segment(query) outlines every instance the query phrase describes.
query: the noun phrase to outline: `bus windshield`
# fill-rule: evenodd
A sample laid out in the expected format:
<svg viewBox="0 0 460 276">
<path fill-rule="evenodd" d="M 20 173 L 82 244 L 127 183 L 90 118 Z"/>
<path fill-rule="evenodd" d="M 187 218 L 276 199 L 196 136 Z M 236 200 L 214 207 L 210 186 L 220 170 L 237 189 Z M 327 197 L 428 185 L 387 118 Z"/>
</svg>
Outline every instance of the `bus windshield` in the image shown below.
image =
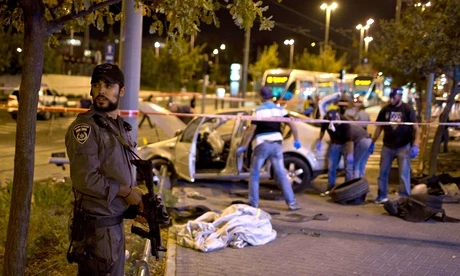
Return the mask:
<svg viewBox="0 0 460 276">
<path fill-rule="evenodd" d="M 373 77 L 359 76 L 361 77 L 356 77 L 354 81 L 354 92 L 355 96 L 363 96 L 367 94 L 369 89 L 370 88 L 374 78 Z"/>
<path fill-rule="evenodd" d="M 265 85 L 271 89 L 273 97 L 277 99 L 282 95 L 284 91 L 289 78 L 288 74 L 284 75 L 267 75 L 267 77 L 265 81 Z"/>
</svg>

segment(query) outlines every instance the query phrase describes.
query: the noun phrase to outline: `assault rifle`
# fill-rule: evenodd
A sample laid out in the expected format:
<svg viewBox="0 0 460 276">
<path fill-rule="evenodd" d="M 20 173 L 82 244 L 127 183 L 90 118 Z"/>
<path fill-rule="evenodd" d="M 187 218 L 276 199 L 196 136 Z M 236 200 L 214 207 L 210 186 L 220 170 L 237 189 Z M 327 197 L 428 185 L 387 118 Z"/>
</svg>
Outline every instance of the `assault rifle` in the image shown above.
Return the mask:
<svg viewBox="0 0 460 276">
<path fill-rule="evenodd" d="M 149 229 L 148 231 L 133 225 L 131 229 L 131 232 L 141 237 L 149 239 L 151 242 L 151 255 L 156 257 L 157 260 L 159 258 L 158 251 L 166 252 L 167 249 L 162 245 L 160 229 L 160 225 L 168 225 L 170 222 L 170 217 L 167 212 L 164 204 L 161 195 L 155 194 L 154 190 L 153 173 L 153 163 L 149 160 L 131 160 L 131 163 L 136 166 L 137 169 L 140 176 L 145 183 L 148 191 L 148 193 L 142 196 L 142 201 L 145 209 L 137 214 L 147 219 Z"/>
</svg>

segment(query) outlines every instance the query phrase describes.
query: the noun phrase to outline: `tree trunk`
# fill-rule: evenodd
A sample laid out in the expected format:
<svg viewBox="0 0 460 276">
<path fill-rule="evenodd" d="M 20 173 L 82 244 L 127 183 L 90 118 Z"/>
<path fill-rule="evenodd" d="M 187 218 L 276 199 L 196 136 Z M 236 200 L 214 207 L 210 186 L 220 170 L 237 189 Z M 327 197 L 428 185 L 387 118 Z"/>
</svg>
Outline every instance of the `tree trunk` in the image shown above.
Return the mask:
<svg viewBox="0 0 460 276">
<path fill-rule="evenodd" d="M 33 184 L 34 168 L 37 108 L 38 106 L 38 93 L 41 83 L 44 54 L 44 42 L 45 36 L 44 29 L 44 25 L 42 21 L 43 10 L 38 1 L 22 0 L 20 4 L 24 12 L 24 24 L 23 67 L 20 90 L 20 98 L 17 122 L 15 156 L 14 165 L 14 173 L 10 214 L 7 233 L 5 257 L 3 271 L 3 275 L 24 275 L 27 260 L 26 254 Z"/>
<path fill-rule="evenodd" d="M 441 139 L 443 130 L 445 127 L 445 125 L 439 125 L 436 131 L 431 149 L 430 155 L 429 166 L 429 176 L 435 175 L 437 171 L 437 162 Z M 459 92 L 460 88 L 458 84 L 460 80 L 460 78 L 454 74 L 453 83 L 454 83 L 452 87 L 451 92 L 448 97 L 444 109 L 439 119 L 439 122 L 446 122 L 452 107 L 455 101 L 455 97 Z"/>
</svg>

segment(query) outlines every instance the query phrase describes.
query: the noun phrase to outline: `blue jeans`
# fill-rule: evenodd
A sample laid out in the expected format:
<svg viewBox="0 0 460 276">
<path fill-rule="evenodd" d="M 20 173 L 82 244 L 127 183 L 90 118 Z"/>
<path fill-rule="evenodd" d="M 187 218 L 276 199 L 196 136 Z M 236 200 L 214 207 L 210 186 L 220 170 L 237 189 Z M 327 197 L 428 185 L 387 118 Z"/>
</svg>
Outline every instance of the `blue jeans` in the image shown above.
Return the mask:
<svg viewBox="0 0 460 276">
<path fill-rule="evenodd" d="M 346 181 L 358 178 L 364 178 L 365 168 L 370 155 L 369 148 L 372 142 L 372 138 L 364 138 L 354 144 L 353 161 L 354 161 L 352 166 L 346 164 L 346 170 L 345 175 Z"/>
<path fill-rule="evenodd" d="M 283 192 L 287 204 L 290 205 L 296 203 L 292 187 L 287 176 L 284 166 L 283 154 L 281 148 L 281 144 L 274 142 L 264 142 L 256 147 L 253 152 L 250 170 L 249 193 L 248 199 L 251 206 L 258 207 L 259 195 L 259 178 L 261 169 L 267 159 L 269 159 L 273 168 L 275 178 L 279 184 Z"/>
<path fill-rule="evenodd" d="M 396 158 L 397 158 L 399 170 L 400 180 L 399 195 L 401 198 L 405 198 L 409 196 L 411 191 L 410 180 L 410 149 L 411 147 L 409 143 L 408 145 L 395 149 L 391 149 L 387 147 L 383 146 L 381 154 L 380 165 L 380 174 L 378 180 L 378 198 L 386 198 L 388 193 L 388 180 L 392 162 Z"/>
<path fill-rule="evenodd" d="M 331 143 L 329 146 L 327 155 L 328 161 L 328 190 L 335 186 L 337 175 L 337 171 L 340 160 L 342 154 L 342 150 L 343 146 L 341 144 L 337 144 Z"/>
</svg>

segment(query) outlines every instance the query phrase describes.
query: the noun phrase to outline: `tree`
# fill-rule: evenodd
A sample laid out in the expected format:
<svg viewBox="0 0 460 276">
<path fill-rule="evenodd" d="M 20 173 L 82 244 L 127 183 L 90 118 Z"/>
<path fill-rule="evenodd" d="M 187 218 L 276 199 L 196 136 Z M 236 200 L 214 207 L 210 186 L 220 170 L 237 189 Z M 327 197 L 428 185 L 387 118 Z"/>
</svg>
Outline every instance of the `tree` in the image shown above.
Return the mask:
<svg viewBox="0 0 460 276">
<path fill-rule="evenodd" d="M 17 119 L 16 141 L 12 197 L 6 244 L 6 251 L 3 270 L 3 275 L 24 275 L 32 189 L 34 170 L 34 154 L 36 118 L 39 95 L 33 91 L 39 91 L 44 64 L 45 40 L 55 33 L 64 29 L 68 30 L 72 28 L 77 31 L 82 29 L 88 24 L 92 24 L 102 29 L 105 23 L 113 24 L 115 20 L 120 20 L 122 15 L 112 13 L 108 6 L 121 2 L 121 0 L 20 0 L 16 1 L 6 0 L 0 0 L 0 21 L 2 25 L 1 32 L 8 26 L 13 26 L 24 34 L 23 46 L 23 66 L 20 91 L 19 113 Z M 223 7 L 218 0 L 202 1 L 190 0 L 172 1 L 145 1 L 146 5 L 141 5 L 143 1 L 134 0 L 130 3 L 142 9 L 143 15 L 152 17 L 154 20 L 150 29 L 152 33 L 165 31 L 172 42 L 177 34 L 196 34 L 202 22 L 209 24 L 213 23 L 218 26 L 219 22 L 215 12 Z M 273 28 L 273 21 L 262 14 L 269 8 L 262 5 L 262 1 L 233 0 L 227 2 L 226 7 L 234 19 L 235 24 L 241 27 L 252 27 L 252 22 L 257 18 L 260 22 L 260 30 Z"/>
<path fill-rule="evenodd" d="M 338 59 L 336 59 L 336 51 L 327 45 L 320 55 L 311 54 L 305 49 L 300 57 L 296 58 L 294 63 L 294 67 L 298 69 L 315 71 L 328 72 L 338 72 L 343 69 L 348 69 L 348 66 L 346 66 L 346 55 L 344 55 Z"/>
<path fill-rule="evenodd" d="M 14 74 L 20 70 L 22 66 L 22 58 L 21 60 L 22 52 L 17 51 L 22 48 L 22 42 L 23 38 L 20 34 L 12 32 L 10 27 L 6 32 L 2 33 L 0 31 L 0 41 L 7 42 L 9 43 L 0 43 L 0 56 L 2 57 L 0 60 L 0 74 L 10 73 Z"/>
<path fill-rule="evenodd" d="M 278 45 L 279 44 L 275 43 L 269 47 L 265 46 L 263 51 L 260 56 L 259 60 L 254 63 L 249 65 L 249 71 L 255 84 L 255 89 L 261 84 L 263 75 L 266 70 L 279 67 L 280 61 L 278 58 Z"/>
<path fill-rule="evenodd" d="M 425 78 L 428 74 L 442 71 L 452 79 L 454 84 L 458 84 L 460 80 L 459 68 L 460 64 L 460 41 L 456 38 L 460 36 L 459 24 L 460 2 L 455 0 L 437 0 L 429 7 L 422 9 L 410 2 L 407 9 L 403 11 L 401 20 L 397 22 L 393 21 L 382 21 L 382 34 L 379 39 L 381 46 L 377 54 L 383 57 L 385 66 L 391 68 L 397 68 L 404 76 L 413 78 L 414 74 Z M 437 159 L 443 126 L 438 126 L 431 149 L 429 161 L 429 175 L 435 174 L 437 167 Z M 440 122 L 445 122 L 459 90 L 457 85 L 453 85 L 445 107 L 445 112 L 440 118 Z"/>
</svg>

